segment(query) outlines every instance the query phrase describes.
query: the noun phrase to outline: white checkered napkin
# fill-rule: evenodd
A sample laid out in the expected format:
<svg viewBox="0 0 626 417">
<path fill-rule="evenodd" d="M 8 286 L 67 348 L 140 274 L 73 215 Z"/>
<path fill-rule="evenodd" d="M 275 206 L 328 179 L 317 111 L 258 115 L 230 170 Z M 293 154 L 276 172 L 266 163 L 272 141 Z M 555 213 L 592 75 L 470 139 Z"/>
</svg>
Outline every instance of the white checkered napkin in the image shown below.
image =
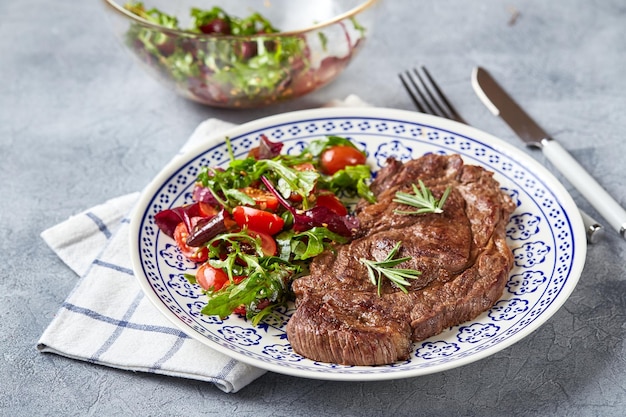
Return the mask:
<svg viewBox="0 0 626 417">
<path fill-rule="evenodd" d="M 189 337 L 170 323 L 144 296 L 132 272 L 128 234 L 128 216 L 139 196 L 139 192 L 112 199 L 72 217 L 65 221 L 44 231 L 41 236 L 62 260 L 81 278 L 39 340 L 37 348 L 42 351 L 116 368 L 175 376 L 211 382 L 225 392 L 236 392 L 263 374 L 263 370 L 241 363 Z M 216 119 L 210 119 L 199 125 L 181 151 L 200 143 L 209 136 L 234 126 Z M 367 106 L 357 96 L 350 96 L 345 99 L 331 102 L 326 106 L 359 107 Z"/>
<path fill-rule="evenodd" d="M 86 220 L 93 220 L 101 234 L 109 237 L 102 251 L 93 259 L 87 270 L 41 337 L 38 344 L 39 350 L 116 368 L 162 374 L 212 382 L 225 392 L 236 392 L 264 373 L 264 371 L 234 360 L 189 337 L 170 323 L 151 303 L 143 294 L 133 275 L 128 244 L 128 219 L 124 218 L 111 226 L 117 231 L 112 233 L 99 215 L 115 217 L 113 211 L 121 212 L 125 202 L 129 210 L 139 194 L 133 194 L 106 203 L 72 218 L 44 232 L 43 237 L 68 265 L 85 263 L 79 258 L 71 258 L 75 254 L 85 258 L 90 251 L 84 252 L 74 244 L 56 245 L 55 237 L 64 236 Z M 97 234 L 89 232 L 90 236 L 86 236 L 81 247 L 92 247 L 103 238 Z M 91 228 L 82 224 L 85 230 Z"/>
<path fill-rule="evenodd" d="M 128 217 L 140 193 L 132 193 L 106 202 L 83 212 L 43 232 L 41 236 L 62 260 L 81 278 L 39 340 L 37 347 L 41 352 L 47 352 L 116 368 L 175 376 L 211 382 L 225 392 L 236 392 L 266 372 L 237 361 L 191 338 L 175 327 L 159 312 L 143 294 L 132 271 L 128 238 Z M 185 147 L 194 145 L 210 135 L 233 125 L 212 119 L 200 124 Z"/>
</svg>

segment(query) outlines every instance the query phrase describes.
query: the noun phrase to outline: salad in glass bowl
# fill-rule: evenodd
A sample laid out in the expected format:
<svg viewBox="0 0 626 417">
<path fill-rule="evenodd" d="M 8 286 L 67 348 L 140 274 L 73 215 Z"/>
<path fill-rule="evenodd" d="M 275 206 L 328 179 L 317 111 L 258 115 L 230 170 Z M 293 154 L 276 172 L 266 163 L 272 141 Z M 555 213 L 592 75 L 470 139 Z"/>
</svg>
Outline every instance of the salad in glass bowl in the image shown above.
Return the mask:
<svg viewBox="0 0 626 417">
<path fill-rule="evenodd" d="M 377 0 L 355 0 L 306 2 L 289 0 L 256 1 L 252 0 L 205 1 L 199 0 L 169 2 L 164 0 L 132 1 L 104 0 L 117 35 L 147 71 L 185 97 L 210 106 L 228 108 L 247 108 L 263 106 L 304 95 L 329 83 L 343 71 L 371 34 L 374 17 L 373 8 Z"/>
</svg>

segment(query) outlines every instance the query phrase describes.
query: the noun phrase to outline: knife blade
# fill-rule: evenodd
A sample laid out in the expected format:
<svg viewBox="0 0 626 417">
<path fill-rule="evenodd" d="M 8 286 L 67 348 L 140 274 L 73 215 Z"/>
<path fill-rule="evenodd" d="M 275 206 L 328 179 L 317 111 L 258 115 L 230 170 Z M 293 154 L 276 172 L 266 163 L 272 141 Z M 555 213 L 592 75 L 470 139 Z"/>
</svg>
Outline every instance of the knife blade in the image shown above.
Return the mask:
<svg viewBox="0 0 626 417">
<path fill-rule="evenodd" d="M 477 66 L 472 73 L 472 85 L 479 98 L 493 114 L 502 118 L 509 126 L 529 147 L 541 149 L 546 157 L 588 201 L 608 223 L 615 230 L 626 240 L 626 211 L 567 151 L 567 150 L 543 130 L 508 94 L 491 76 L 486 70 Z"/>
</svg>

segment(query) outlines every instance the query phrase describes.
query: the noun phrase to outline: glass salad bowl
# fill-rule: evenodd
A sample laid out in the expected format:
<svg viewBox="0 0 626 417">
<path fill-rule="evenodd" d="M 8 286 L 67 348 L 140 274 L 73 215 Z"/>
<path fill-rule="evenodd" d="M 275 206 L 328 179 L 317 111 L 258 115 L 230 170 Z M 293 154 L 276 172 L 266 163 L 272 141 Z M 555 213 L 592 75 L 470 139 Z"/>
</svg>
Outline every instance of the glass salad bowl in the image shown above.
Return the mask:
<svg viewBox="0 0 626 417">
<path fill-rule="evenodd" d="M 104 0 L 115 33 L 148 72 L 185 97 L 210 106 L 226 108 L 246 108 L 259 107 L 304 95 L 326 85 L 338 76 L 362 47 L 366 39 L 371 36 L 376 0 L 179 0 L 175 2 L 167 0 L 147 0 L 143 2 L 120 0 Z"/>
</svg>

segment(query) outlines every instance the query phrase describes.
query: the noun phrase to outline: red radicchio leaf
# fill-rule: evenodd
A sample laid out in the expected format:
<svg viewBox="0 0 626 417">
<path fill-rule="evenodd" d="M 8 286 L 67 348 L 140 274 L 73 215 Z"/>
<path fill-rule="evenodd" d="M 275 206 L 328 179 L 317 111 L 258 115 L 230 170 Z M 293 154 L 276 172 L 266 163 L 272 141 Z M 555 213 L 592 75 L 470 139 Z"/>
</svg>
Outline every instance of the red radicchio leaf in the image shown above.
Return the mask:
<svg viewBox="0 0 626 417">
<path fill-rule="evenodd" d="M 215 206 L 219 204 L 213 195 L 209 188 L 196 184 L 194 188 L 192 194 L 193 201 L 207 203 L 211 205 Z"/>
<path fill-rule="evenodd" d="M 258 158 L 259 160 L 264 159 L 271 159 L 279 155 L 283 147 L 283 143 L 279 142 L 273 142 L 268 139 L 263 133 L 260 138 L 259 147 Z"/>
<path fill-rule="evenodd" d="M 317 206 L 305 211 L 300 212 L 296 209 L 278 192 L 270 181 L 265 177 L 261 177 L 261 180 L 268 190 L 274 194 L 278 199 L 281 205 L 291 212 L 294 218 L 293 228 L 297 231 L 305 231 L 315 227 L 327 227 L 330 231 L 345 237 L 351 237 L 359 226 L 359 221 L 357 217 L 348 215 L 344 216 L 340 216 L 330 209 L 323 206 Z"/>
<path fill-rule="evenodd" d="M 340 216 L 330 209 L 323 206 L 317 206 L 300 213 L 292 213 L 294 217 L 294 223 L 293 228 L 297 231 L 305 231 L 315 227 L 323 226 L 333 232 L 345 237 L 351 237 L 353 233 L 359 228 L 359 222 L 357 217 L 348 215 L 344 216 Z"/>
<path fill-rule="evenodd" d="M 187 227 L 187 230 L 192 230 L 194 225 L 195 225 L 192 219 L 203 216 L 201 212 L 200 213 L 199 203 L 194 203 L 189 205 L 176 207 L 171 209 L 162 210 L 154 216 L 155 223 L 163 233 L 173 238 L 174 232 L 179 223 L 184 222 Z"/>
</svg>

